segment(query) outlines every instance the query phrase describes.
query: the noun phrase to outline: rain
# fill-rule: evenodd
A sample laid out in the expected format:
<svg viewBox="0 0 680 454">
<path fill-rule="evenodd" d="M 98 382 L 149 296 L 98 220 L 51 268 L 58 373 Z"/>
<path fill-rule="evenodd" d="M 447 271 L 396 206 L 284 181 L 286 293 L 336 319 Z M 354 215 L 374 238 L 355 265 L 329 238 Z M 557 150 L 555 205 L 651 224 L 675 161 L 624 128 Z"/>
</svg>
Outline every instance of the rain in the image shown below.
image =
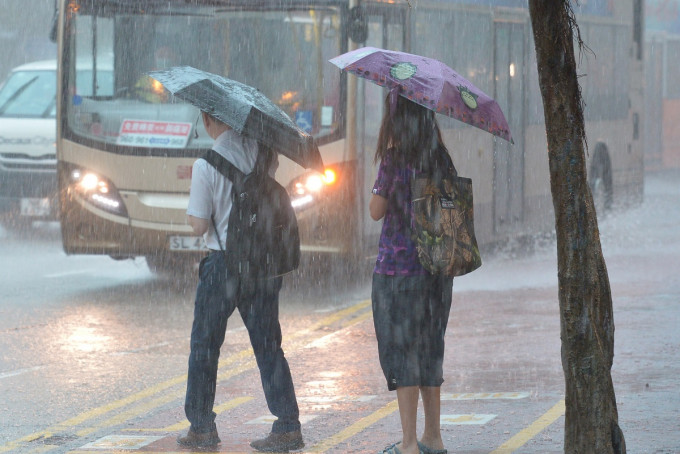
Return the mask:
<svg viewBox="0 0 680 454">
<path fill-rule="evenodd" d="M 363 46 L 395 50 L 439 59 L 496 102 L 506 117 L 513 141 L 488 134 L 495 127 L 439 113 L 435 116 L 459 175 L 473 180 L 475 228 L 483 266 L 454 280 L 452 306 L 446 329 L 440 423 L 444 446 L 453 453 L 563 453 L 565 380 L 562 362 L 555 223 L 538 67 L 525 0 L 342 0 L 253 2 L 268 7 L 235 7 L 236 1 L 3 0 L 0 18 L 0 396 L 0 452 L 177 452 L 177 437 L 190 429 L 184 407 L 199 271 L 199 262 L 211 252 L 202 235 L 195 235 L 186 217 L 195 163 L 215 144 L 196 106 L 157 75 L 186 65 L 253 88 L 243 98 L 267 98 L 284 126 L 268 129 L 266 147 L 278 150 L 275 180 L 286 190 L 297 219 L 301 248 L 299 268 L 283 276 L 279 302 L 282 348 L 294 382 L 305 446 L 296 452 L 380 452 L 403 437 L 396 393 L 388 391 L 379 358 L 371 301 L 371 283 L 382 225 L 369 217 L 369 202 L 380 164 L 373 161 L 388 90 L 367 76 L 342 70 L 328 60 Z M 680 93 L 673 83 L 680 73 L 680 0 L 591 0 L 572 3 L 585 47 L 575 49 L 587 132 L 587 179 L 597 216 L 600 240 L 610 282 L 616 331 L 612 373 L 620 426 L 630 453 L 680 453 L 680 363 L 680 277 L 680 153 L 676 128 Z M 251 442 L 268 434 L 273 422 L 246 326 L 236 310 L 228 319 L 219 358 L 214 413 L 221 442 L 217 452 L 252 452 Z M 243 122 L 253 140 L 269 126 L 244 116 Z M 419 436 L 425 421 L 421 402 L 417 420 Z"/>
</svg>

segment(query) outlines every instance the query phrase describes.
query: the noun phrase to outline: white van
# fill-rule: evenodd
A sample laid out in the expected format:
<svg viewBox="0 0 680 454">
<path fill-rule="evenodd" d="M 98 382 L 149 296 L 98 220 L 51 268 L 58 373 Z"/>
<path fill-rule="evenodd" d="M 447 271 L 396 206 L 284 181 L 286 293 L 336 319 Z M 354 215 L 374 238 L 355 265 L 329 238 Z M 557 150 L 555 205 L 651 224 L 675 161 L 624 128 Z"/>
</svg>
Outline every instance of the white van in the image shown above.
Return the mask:
<svg viewBox="0 0 680 454">
<path fill-rule="evenodd" d="M 14 68 L 0 88 L 0 213 L 9 213 L 30 219 L 54 219 L 57 213 L 56 166 L 56 59 L 25 64 Z"/>
</svg>

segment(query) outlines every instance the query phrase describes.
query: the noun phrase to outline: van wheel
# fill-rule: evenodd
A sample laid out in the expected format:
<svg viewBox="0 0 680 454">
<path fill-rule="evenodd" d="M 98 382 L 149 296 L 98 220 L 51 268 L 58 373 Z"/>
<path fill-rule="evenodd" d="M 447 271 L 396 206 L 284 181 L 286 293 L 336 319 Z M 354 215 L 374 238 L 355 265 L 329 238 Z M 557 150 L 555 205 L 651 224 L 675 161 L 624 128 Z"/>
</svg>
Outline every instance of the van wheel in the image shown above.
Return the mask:
<svg viewBox="0 0 680 454">
<path fill-rule="evenodd" d="M 11 213 L 5 213 L 0 216 L 0 221 L 7 230 L 10 231 L 22 233 L 26 233 L 32 229 L 34 218 L 23 216 L 17 214 Z"/>
</svg>

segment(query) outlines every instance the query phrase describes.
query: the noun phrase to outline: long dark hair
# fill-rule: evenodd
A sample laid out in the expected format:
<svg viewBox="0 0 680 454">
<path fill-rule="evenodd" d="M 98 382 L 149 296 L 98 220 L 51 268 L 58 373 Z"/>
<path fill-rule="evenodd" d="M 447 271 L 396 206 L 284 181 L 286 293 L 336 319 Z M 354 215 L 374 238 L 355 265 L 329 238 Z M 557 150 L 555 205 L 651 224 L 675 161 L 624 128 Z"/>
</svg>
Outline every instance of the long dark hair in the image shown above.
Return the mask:
<svg viewBox="0 0 680 454">
<path fill-rule="evenodd" d="M 384 114 L 382 119 L 374 161 L 377 163 L 386 157 L 387 153 L 394 152 L 393 160 L 403 165 L 414 165 L 420 160 L 435 150 L 442 149 L 448 153 L 442 139 L 440 130 L 435 116 L 435 112 L 413 102 L 399 95 L 393 112 L 390 111 L 390 94 L 388 94 L 384 103 Z"/>
</svg>

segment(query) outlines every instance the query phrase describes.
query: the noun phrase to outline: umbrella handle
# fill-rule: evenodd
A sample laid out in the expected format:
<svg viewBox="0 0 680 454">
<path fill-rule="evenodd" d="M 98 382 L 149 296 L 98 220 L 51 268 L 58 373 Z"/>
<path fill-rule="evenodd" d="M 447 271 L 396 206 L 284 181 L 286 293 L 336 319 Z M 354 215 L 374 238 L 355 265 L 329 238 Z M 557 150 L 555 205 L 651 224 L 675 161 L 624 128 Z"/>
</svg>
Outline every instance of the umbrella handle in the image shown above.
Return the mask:
<svg viewBox="0 0 680 454">
<path fill-rule="evenodd" d="M 399 93 L 399 86 L 397 85 L 390 90 L 389 95 L 389 97 L 390 117 L 394 117 L 393 116 L 396 110 Z"/>
</svg>

